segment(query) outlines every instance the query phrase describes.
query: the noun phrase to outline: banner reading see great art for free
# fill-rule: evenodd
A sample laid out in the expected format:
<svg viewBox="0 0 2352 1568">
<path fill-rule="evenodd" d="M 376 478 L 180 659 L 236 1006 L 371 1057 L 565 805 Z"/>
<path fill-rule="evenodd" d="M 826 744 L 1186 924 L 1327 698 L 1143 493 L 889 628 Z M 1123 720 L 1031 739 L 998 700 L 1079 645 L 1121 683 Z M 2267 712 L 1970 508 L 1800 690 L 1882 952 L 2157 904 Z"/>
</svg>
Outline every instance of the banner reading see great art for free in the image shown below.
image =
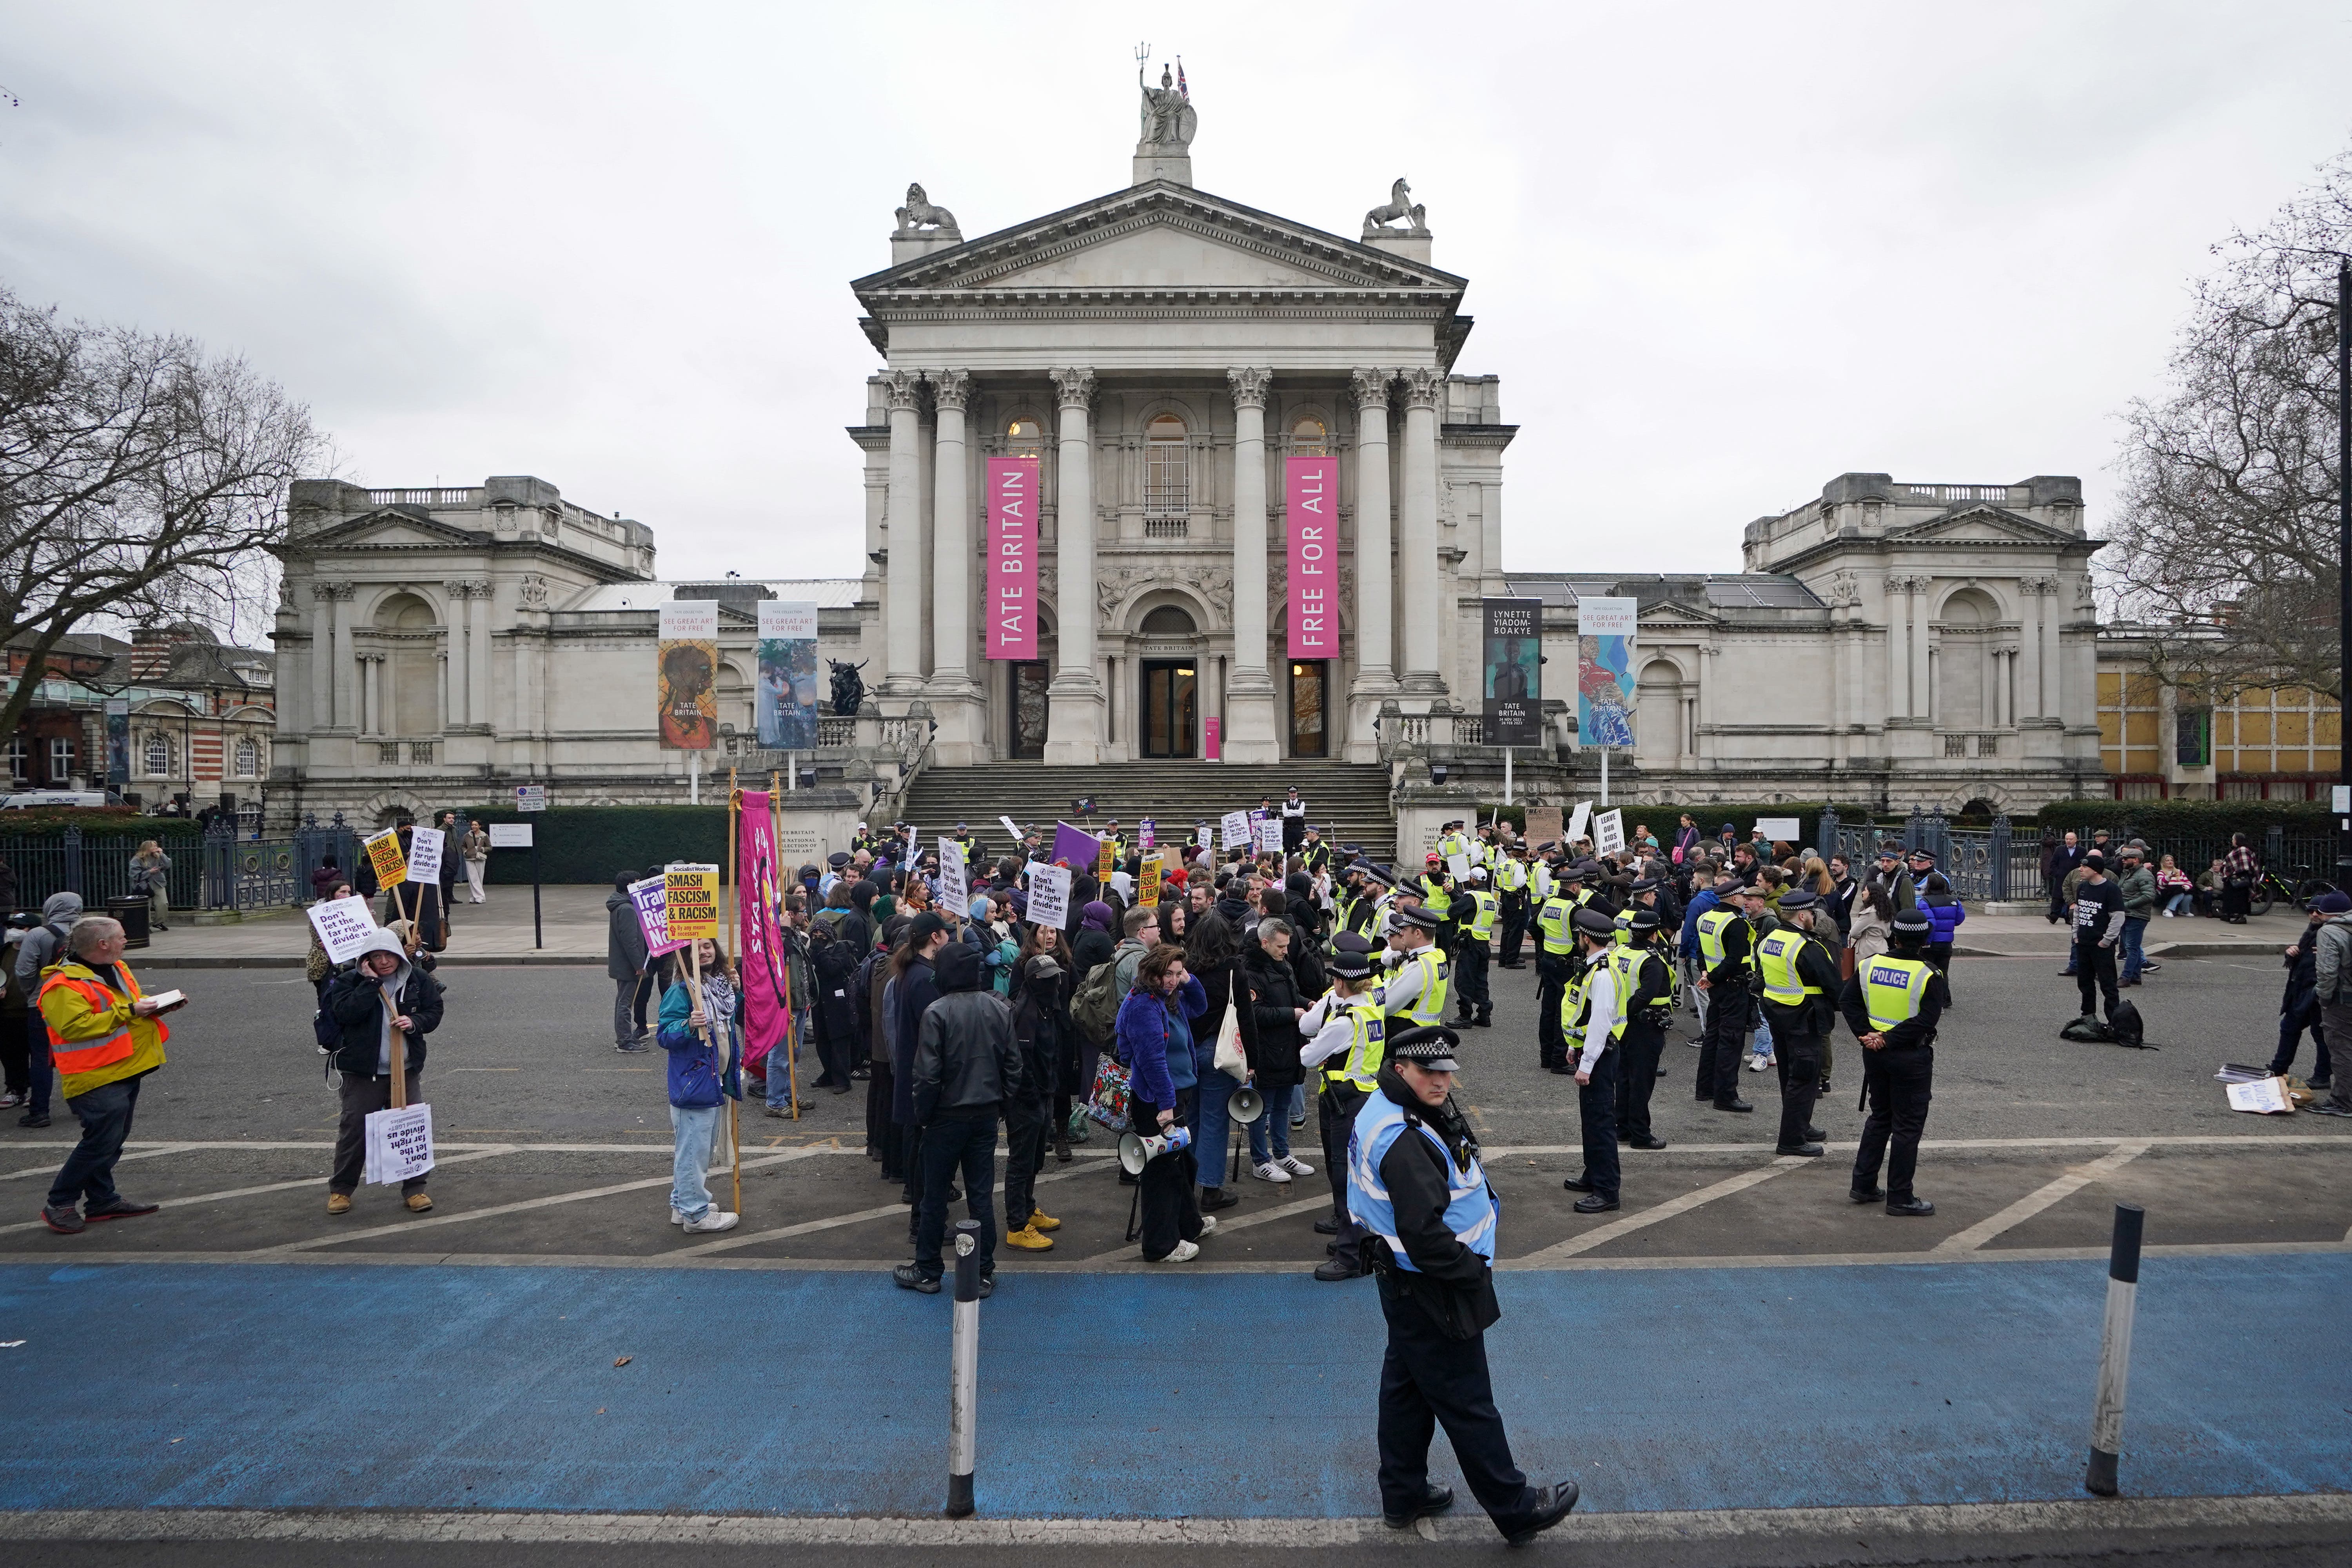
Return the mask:
<svg viewBox="0 0 2352 1568">
<path fill-rule="evenodd" d="M 1337 526 L 1338 480 L 1337 459 L 1331 457 L 1290 456 L 1286 458 L 1286 511 L 1287 529 L 1287 577 L 1286 595 L 1287 657 L 1294 658 L 1336 658 L 1339 651 L 1338 530 Z"/>
<path fill-rule="evenodd" d="M 657 606 L 657 669 L 658 728 L 664 749 L 709 750 L 715 743 L 717 717 L 716 681 L 717 666 L 718 602 L 714 601 L 673 601 Z"/>
<path fill-rule="evenodd" d="M 1578 746 L 1630 749 L 1635 744 L 1632 721 L 1633 679 L 1630 668 L 1633 656 L 1638 604 L 1634 598 L 1585 598 L 1578 602 Z"/>
<path fill-rule="evenodd" d="M 790 751 L 813 750 L 818 745 L 817 607 L 814 602 L 761 601 L 756 610 L 759 686 L 757 729 L 759 742 L 762 748 Z"/>
<path fill-rule="evenodd" d="M 986 658 L 1031 661 L 1037 658 L 1036 592 L 1036 518 L 1041 465 L 1034 458 L 991 458 L 987 465 L 988 548 L 984 600 Z"/>
</svg>

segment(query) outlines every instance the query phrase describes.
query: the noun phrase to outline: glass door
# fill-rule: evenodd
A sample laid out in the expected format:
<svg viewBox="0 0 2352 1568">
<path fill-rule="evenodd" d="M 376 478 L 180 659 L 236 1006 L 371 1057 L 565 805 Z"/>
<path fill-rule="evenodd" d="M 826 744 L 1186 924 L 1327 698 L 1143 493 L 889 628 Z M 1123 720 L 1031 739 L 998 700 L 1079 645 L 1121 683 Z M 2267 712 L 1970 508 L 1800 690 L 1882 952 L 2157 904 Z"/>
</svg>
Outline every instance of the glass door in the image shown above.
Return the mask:
<svg viewBox="0 0 2352 1568">
<path fill-rule="evenodd" d="M 1191 758 L 1197 755 L 1197 700 L 1195 668 L 1186 662 L 1146 660 L 1141 663 L 1140 741 L 1142 756 L 1167 758 Z"/>
<path fill-rule="evenodd" d="M 1010 665 L 1011 700 L 1011 755 L 1015 759 L 1042 760 L 1047 734 L 1049 667 L 1042 661 L 1016 661 Z"/>
<path fill-rule="evenodd" d="M 1290 755 L 1302 758 L 1322 758 L 1330 754 L 1327 704 L 1328 660 L 1295 660 L 1290 663 Z"/>
</svg>

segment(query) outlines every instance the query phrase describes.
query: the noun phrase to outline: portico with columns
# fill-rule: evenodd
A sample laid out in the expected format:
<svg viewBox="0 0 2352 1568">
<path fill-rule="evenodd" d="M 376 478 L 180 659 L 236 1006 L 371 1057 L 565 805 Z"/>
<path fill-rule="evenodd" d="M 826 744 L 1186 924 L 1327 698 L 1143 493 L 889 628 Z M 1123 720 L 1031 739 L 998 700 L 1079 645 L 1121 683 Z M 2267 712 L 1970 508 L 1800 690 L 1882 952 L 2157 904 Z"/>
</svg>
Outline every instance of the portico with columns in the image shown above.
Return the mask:
<svg viewBox="0 0 2352 1568">
<path fill-rule="evenodd" d="M 865 418 L 850 429 L 866 470 L 866 678 L 886 717 L 928 710 L 939 765 L 1032 757 L 1055 764 L 1205 757 L 1213 719 L 1224 761 L 1376 760 L 1380 711 L 1475 704 L 1475 600 L 1505 587 L 1498 542 L 1500 456 L 1514 430 L 1500 422 L 1496 378 L 1457 374 L 1465 279 L 1433 267 L 1423 209 L 1413 206 L 1349 238 L 1197 191 L 1186 150 L 1139 148 L 1129 187 L 966 241 L 953 216 L 913 187 L 891 240 L 894 266 L 855 282 L 865 334 L 886 362 L 868 381 Z M 987 459 L 1030 456 L 1040 463 L 1038 658 L 1033 664 L 984 658 Z M 1338 458 L 1339 657 L 1288 658 L 1286 461 L 1291 455 Z"/>
</svg>

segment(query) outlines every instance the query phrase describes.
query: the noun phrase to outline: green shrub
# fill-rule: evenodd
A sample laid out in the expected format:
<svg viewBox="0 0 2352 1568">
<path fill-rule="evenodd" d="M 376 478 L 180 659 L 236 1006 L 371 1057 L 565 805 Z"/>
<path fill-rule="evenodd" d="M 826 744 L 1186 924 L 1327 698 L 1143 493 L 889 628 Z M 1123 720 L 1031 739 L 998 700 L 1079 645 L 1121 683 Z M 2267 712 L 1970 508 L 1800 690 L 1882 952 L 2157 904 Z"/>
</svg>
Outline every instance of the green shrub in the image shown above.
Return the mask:
<svg viewBox="0 0 2352 1568">
<path fill-rule="evenodd" d="M 471 819 L 487 825 L 520 822 L 533 825 L 542 882 L 610 885 L 616 872 L 637 871 L 672 860 L 724 863 L 728 810 L 723 804 L 697 806 L 667 805 L 552 807 L 541 813 L 520 814 L 506 809 L 470 812 Z M 531 880 L 531 851 L 499 847 L 489 855 L 485 880 L 501 884 L 529 884 Z"/>
<path fill-rule="evenodd" d="M 0 812 L 0 837 L 61 838 L 68 826 L 78 826 L 86 840 L 98 837 L 130 838 L 132 844 L 152 837 L 166 847 L 200 840 L 202 826 L 191 818 L 147 816 L 127 807 L 43 807 Z"/>
</svg>

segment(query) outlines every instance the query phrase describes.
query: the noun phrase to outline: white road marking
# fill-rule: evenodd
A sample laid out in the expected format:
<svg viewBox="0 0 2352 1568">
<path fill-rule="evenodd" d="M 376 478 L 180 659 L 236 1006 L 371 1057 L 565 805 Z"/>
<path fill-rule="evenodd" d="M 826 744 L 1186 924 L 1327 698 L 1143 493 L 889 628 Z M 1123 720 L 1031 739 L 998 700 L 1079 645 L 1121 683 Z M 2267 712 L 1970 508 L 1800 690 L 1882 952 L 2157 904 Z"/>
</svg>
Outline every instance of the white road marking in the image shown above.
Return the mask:
<svg viewBox="0 0 2352 1568">
<path fill-rule="evenodd" d="M 469 1211 L 306 1239 L 258 1249 L 252 1255 L 257 1260 L 287 1253 L 340 1245 L 347 1242 L 468 1222 L 668 1184 L 673 1177 L 663 1176 L 559 1194 Z M 743 1163 L 741 1169 L 747 1172 L 795 1161 L 821 1151 L 795 1149 Z M 711 1167 L 709 1175 L 731 1174 L 731 1167 Z"/>
<path fill-rule="evenodd" d="M 1944 1239 L 1933 1250 L 1938 1256 L 1974 1251 L 1990 1241 L 2090 1184 L 2101 1181 L 2147 1151 L 2147 1142 L 2127 1143 L 2099 1159 L 2071 1171 L 1984 1219 Z"/>
<path fill-rule="evenodd" d="M 1217 1228 L 1209 1234 L 1212 1246 L 1216 1237 L 1280 1219 L 1330 1206 L 1331 1201 L 1328 1189 L 1322 1195 L 1293 1202 L 1231 1219 L 1217 1215 Z M 1123 1260 L 1143 1263 L 1139 1243 L 1131 1243 L 1076 1261 L 1080 1268 Z M 1283 1266 L 1288 1270 L 1301 1267 L 1295 1263 Z"/>
<path fill-rule="evenodd" d="M 877 1547 L 889 1549 L 1227 1547 L 1317 1548 L 1402 1543 L 1377 1517 L 1330 1519 L 970 1519 L 387 1510 L 247 1510 L 224 1508 L 25 1510 L 0 1513 L 0 1539 L 28 1541 L 402 1542 L 667 1545 Z M 2115 1532 L 2155 1534 L 2191 1528 L 2239 1531 L 2352 1524 L 2352 1495 L 2319 1493 L 2291 1496 L 2132 1499 L 1867 1507 L 1578 1513 L 1559 1525 L 1548 1539 L 1562 1545 L 1732 1541 L 1886 1540 L 1937 1541 L 1958 1535 L 2021 1535 L 2080 1531 L 2105 1540 Z M 1493 1527 L 1474 1509 L 1432 1524 L 1439 1542 L 1493 1543 Z"/>
<path fill-rule="evenodd" d="M 664 1257 L 691 1257 L 729 1251 L 764 1242 L 793 1237 L 907 1213 L 908 1205 L 900 1202 L 844 1215 L 830 1216 L 745 1235 L 729 1237 L 721 1240 L 668 1251 Z M 1075 1169 L 1036 1175 L 1032 1185 L 1039 1185 L 1090 1173 Z"/>
<path fill-rule="evenodd" d="M 121 1154 L 117 1161 L 118 1164 L 134 1160 L 150 1159 L 182 1152 L 193 1146 L 182 1144 L 171 1144 Z M 59 1168 L 56 1163 L 36 1167 L 29 1167 L 0 1173 L 0 1180 L 11 1180 L 32 1176 L 54 1176 Z"/>
<path fill-rule="evenodd" d="M 159 1207 L 164 1211 L 191 1205 L 300 1188 L 321 1186 L 327 1179 L 323 1176 L 316 1175 L 301 1179 L 168 1198 L 159 1201 Z M 504 1149 L 491 1149 L 454 1155 L 446 1158 L 436 1157 L 436 1168 L 492 1157 L 510 1151 Z M 45 1229 L 45 1221 L 37 1221 L 0 1226 L 0 1234 Z"/>
<path fill-rule="evenodd" d="M 1522 1257 L 1499 1262 L 1496 1267 L 1502 1269 L 1540 1268 L 1552 1260 L 1568 1258 L 1733 1194 L 1750 1188 L 1786 1172 L 1815 1163 L 1803 1155 L 1776 1158 L 1770 1165 L 1743 1173 Z"/>
</svg>

